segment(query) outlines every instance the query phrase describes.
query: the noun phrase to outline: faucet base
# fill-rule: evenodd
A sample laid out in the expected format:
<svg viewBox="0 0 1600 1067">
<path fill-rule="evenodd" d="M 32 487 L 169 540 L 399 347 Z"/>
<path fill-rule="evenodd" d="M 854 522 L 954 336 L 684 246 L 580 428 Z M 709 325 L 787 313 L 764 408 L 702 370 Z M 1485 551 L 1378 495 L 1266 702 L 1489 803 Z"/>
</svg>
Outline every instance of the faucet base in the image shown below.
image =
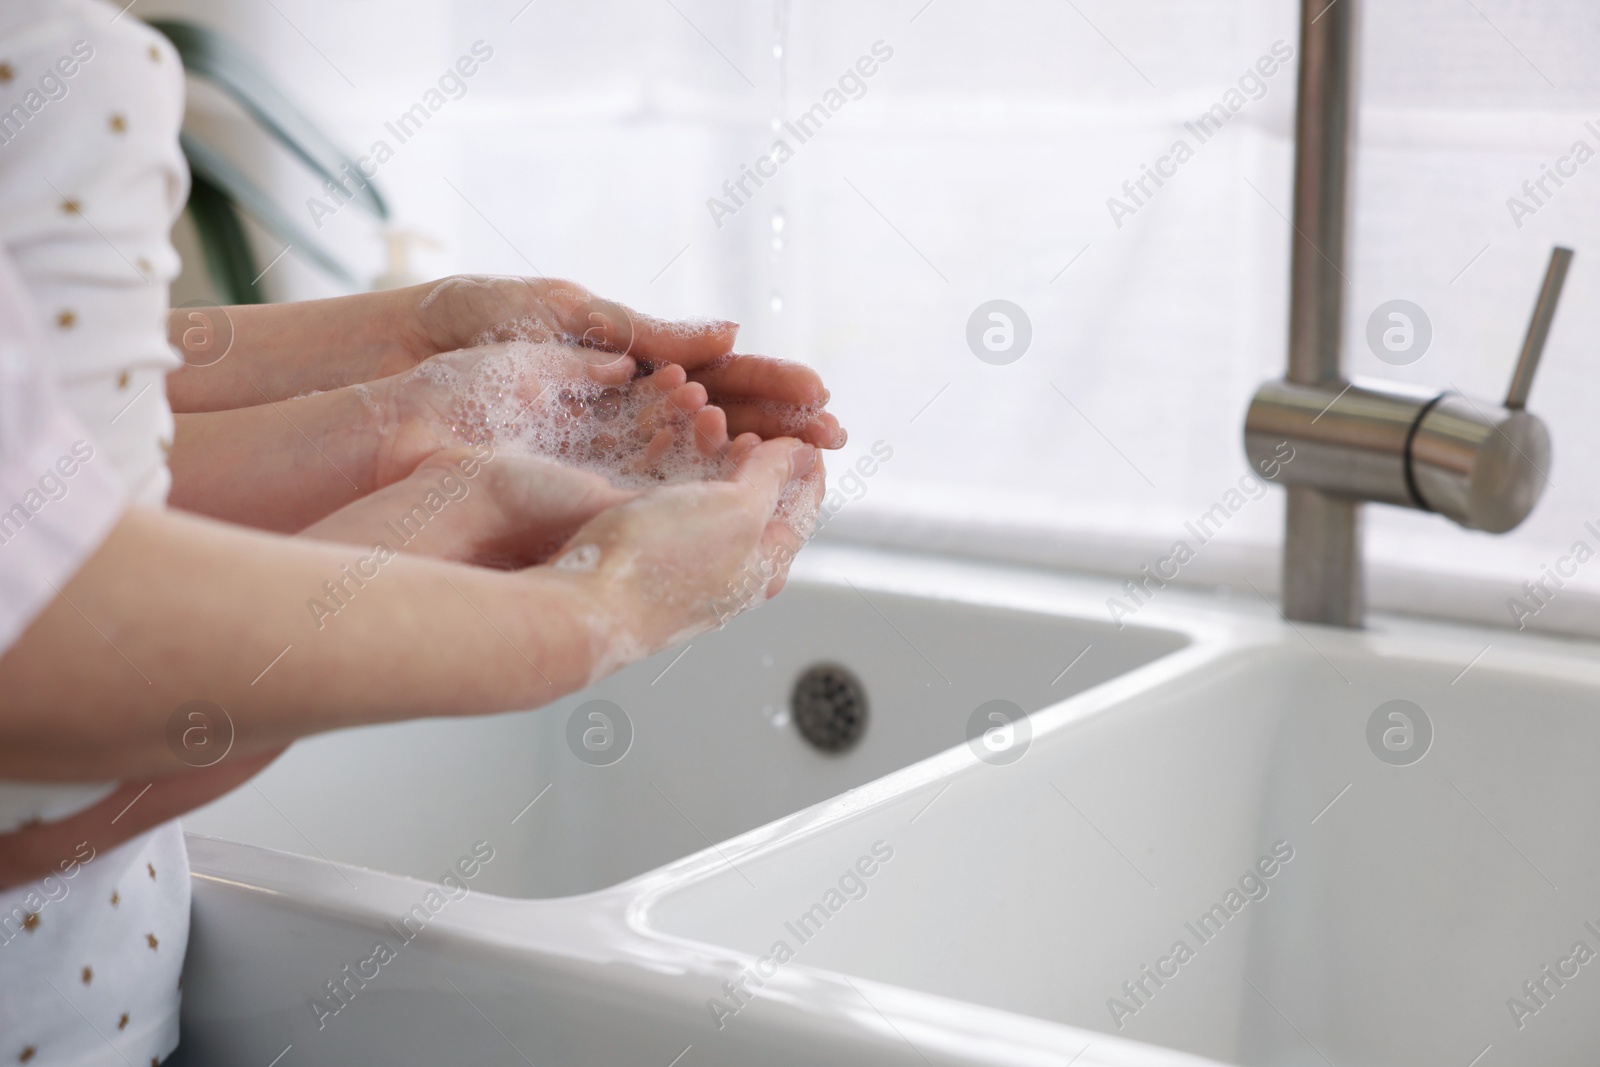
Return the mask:
<svg viewBox="0 0 1600 1067">
<path fill-rule="evenodd" d="M 1282 578 L 1284 615 L 1288 620 L 1357 629 L 1362 627 L 1365 605 L 1361 542 L 1361 503 L 1302 485 L 1288 485 L 1287 516 Z"/>
</svg>

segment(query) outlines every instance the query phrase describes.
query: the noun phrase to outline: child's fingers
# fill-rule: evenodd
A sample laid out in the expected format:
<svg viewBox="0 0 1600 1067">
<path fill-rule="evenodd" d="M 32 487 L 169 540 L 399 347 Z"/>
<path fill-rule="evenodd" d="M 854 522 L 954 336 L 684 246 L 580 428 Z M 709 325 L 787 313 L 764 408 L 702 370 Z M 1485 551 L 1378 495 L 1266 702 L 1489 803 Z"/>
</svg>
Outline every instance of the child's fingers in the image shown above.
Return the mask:
<svg viewBox="0 0 1600 1067">
<path fill-rule="evenodd" d="M 703 386 L 693 382 L 680 385 L 667 394 L 668 403 L 679 411 L 688 414 L 693 414 L 706 406 L 708 398 Z"/>
<path fill-rule="evenodd" d="M 643 381 L 663 394 L 669 394 L 683 386 L 687 381 L 687 373 L 682 367 L 675 364 L 666 363 L 655 367 L 652 371 Z M 701 392 L 705 393 L 702 386 Z"/>
<path fill-rule="evenodd" d="M 652 436 L 647 446 L 645 456 L 645 465 L 652 465 L 658 462 L 670 448 L 676 436 L 674 430 L 670 427 L 663 427 Z"/>
<path fill-rule="evenodd" d="M 636 372 L 636 361 L 631 357 L 577 347 L 575 351 L 583 373 L 590 381 L 603 386 L 621 386 L 632 380 Z"/>
<path fill-rule="evenodd" d="M 725 413 L 720 408 L 706 405 L 692 415 L 692 423 L 698 449 L 702 455 L 713 456 L 723 453 L 729 443 Z"/>
</svg>

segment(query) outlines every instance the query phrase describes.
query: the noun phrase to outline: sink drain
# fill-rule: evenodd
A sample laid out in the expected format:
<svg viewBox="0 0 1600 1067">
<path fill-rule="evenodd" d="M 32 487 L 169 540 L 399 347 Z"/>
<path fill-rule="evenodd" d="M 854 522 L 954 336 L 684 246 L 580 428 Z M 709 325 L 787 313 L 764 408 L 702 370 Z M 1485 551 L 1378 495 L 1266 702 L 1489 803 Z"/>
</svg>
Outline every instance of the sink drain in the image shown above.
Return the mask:
<svg viewBox="0 0 1600 1067">
<path fill-rule="evenodd" d="M 842 752 L 853 746 L 860 738 L 866 727 L 868 708 L 864 686 L 849 670 L 836 664 L 817 664 L 805 670 L 796 681 L 791 696 L 792 719 L 803 738 L 818 750 L 834 753 Z"/>
</svg>

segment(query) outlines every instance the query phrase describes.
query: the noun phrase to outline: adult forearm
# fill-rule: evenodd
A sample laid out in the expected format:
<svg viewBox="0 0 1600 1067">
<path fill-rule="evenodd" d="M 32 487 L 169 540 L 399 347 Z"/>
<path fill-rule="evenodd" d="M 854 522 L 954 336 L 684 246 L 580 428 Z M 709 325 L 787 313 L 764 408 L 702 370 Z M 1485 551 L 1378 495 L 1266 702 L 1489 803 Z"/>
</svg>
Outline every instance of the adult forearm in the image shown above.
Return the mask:
<svg viewBox="0 0 1600 1067">
<path fill-rule="evenodd" d="M 233 410 L 176 416 L 176 435 L 169 459 L 173 482 L 168 502 L 172 507 L 260 529 L 293 533 L 378 488 L 374 460 L 380 446 L 381 421 L 364 408 L 364 401 L 356 390 L 341 390 L 295 400 L 277 401 Z"/>
<path fill-rule="evenodd" d="M 599 650 L 584 577 L 548 570 L 508 574 L 407 557 L 382 558 L 371 550 L 257 534 L 186 516 L 134 509 L 0 663 L 0 778 L 83 780 L 147 778 L 185 768 L 166 740 L 169 719 L 180 705 L 199 698 L 225 710 L 235 732 L 233 754 L 241 760 L 273 750 L 300 736 L 345 726 L 433 715 L 475 714 L 537 706 L 586 685 Z"/>
<path fill-rule="evenodd" d="M 167 377 L 168 398 L 175 412 L 205 412 L 247 407 L 359 383 L 394 374 L 414 364 L 415 307 L 420 298 L 410 289 L 368 293 L 316 301 L 217 308 L 174 308 L 168 318 L 169 342 L 186 358 L 186 365 Z M 217 349 L 226 344 L 225 355 Z"/>
</svg>

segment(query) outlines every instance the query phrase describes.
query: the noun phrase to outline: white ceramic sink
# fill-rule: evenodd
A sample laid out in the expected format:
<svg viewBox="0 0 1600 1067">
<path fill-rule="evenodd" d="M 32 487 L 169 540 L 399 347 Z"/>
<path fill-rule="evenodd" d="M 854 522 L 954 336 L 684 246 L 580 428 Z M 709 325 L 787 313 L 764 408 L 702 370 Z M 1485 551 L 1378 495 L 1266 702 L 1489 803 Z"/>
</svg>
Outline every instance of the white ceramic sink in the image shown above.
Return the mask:
<svg viewBox="0 0 1600 1067">
<path fill-rule="evenodd" d="M 431 723 L 329 736 L 299 747 L 260 781 L 191 820 L 197 900 L 185 999 L 185 1063 L 404 1063 L 719 1064 L 1304 1065 L 1588 1063 L 1600 1041 L 1600 963 L 1564 965 L 1578 939 L 1599 952 L 1600 861 L 1594 858 L 1600 779 L 1588 769 L 1600 744 L 1600 659 L 1593 646 L 1404 623 L 1364 636 L 1285 626 L 1264 603 L 1232 605 L 1168 590 L 1120 632 L 1104 620 L 1111 583 L 835 548 L 809 551 L 793 590 L 672 662 L 665 656 L 555 709 L 479 722 Z M 785 704 L 793 675 L 816 660 L 842 661 L 864 679 L 873 710 L 863 742 L 843 757 L 818 754 L 762 709 Z M 565 745 L 567 710 L 600 694 L 624 707 L 637 728 L 633 749 L 613 766 L 584 765 Z M 1009 764 L 964 739 L 973 708 L 997 697 L 1031 710 L 1032 745 Z M 1419 706 L 1433 726 L 1426 756 L 1405 766 L 1404 722 L 1372 714 L 1397 699 L 1416 732 Z M 477 849 L 493 851 L 453 901 L 430 884 Z M 1540 979 L 1551 992 L 1518 1026 L 1506 1002 Z M 1224 909 L 1203 941 L 1191 927 L 1216 904 Z M 1576 966 L 1559 990 L 1540 970 Z M 1194 958 L 1170 961 L 1180 939 Z"/>
<path fill-rule="evenodd" d="M 708 856 L 697 884 L 664 888 L 646 910 L 650 928 L 761 957 L 780 938 L 796 947 L 796 963 L 1251 1065 L 1592 1064 L 1600 1047 L 1600 954 L 1600 911 L 1600 668 L 1593 649 L 1500 637 L 1460 640 L 1308 631 L 1226 655 L 1124 701 L 1085 700 L 1036 715 L 1040 735 L 1020 763 L 993 768 L 954 752 L 776 829 L 747 851 L 727 849 L 737 871 Z M 894 853 L 837 913 L 795 924 L 878 841 Z M 1415 706 L 1432 722 L 1432 746 L 1413 764 L 1425 732 Z M 1368 720 L 1382 706 L 1377 749 L 1369 745 Z M 1522 985 L 1543 981 L 1542 1005 Z"/>
</svg>

